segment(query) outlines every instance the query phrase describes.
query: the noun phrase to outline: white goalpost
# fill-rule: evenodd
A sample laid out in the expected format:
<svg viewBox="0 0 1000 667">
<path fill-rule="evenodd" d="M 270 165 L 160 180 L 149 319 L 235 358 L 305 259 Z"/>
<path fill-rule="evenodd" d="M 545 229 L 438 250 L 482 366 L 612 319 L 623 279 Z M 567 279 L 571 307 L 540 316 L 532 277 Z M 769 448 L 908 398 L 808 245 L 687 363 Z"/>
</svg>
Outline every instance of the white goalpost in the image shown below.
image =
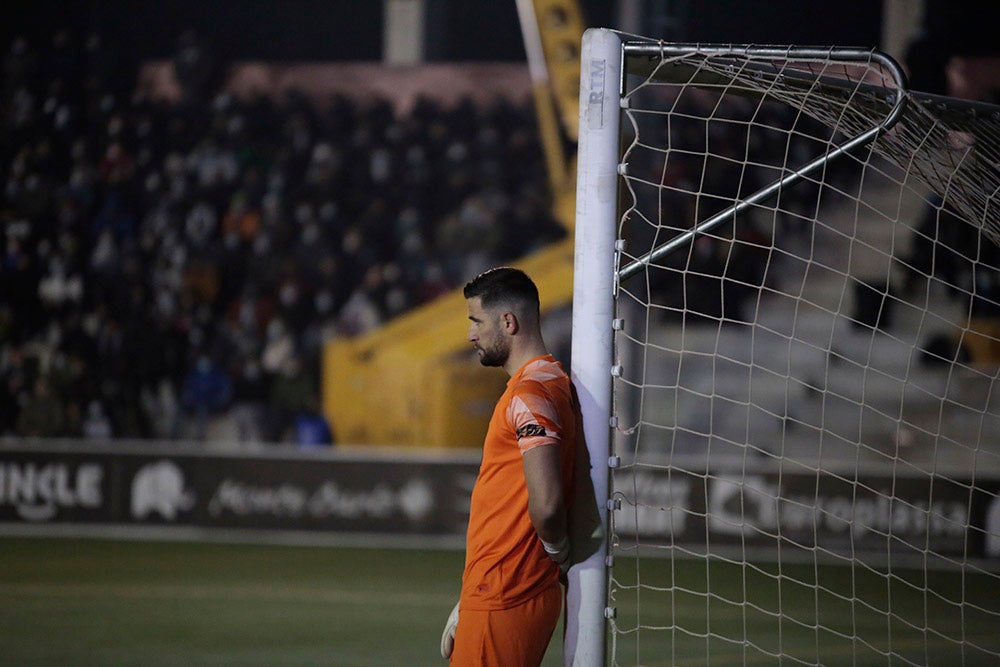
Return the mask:
<svg viewBox="0 0 1000 667">
<path fill-rule="evenodd" d="M 571 372 L 581 400 L 595 495 L 605 515 L 605 543 L 570 573 L 565 651 L 566 665 L 1000 665 L 1000 180 L 1000 107 L 910 91 L 900 67 L 884 54 L 861 49 L 671 44 L 595 28 L 583 35 Z"/>
<path fill-rule="evenodd" d="M 599 502 L 609 497 L 609 473 L 611 395 L 610 352 L 613 344 L 611 324 L 614 310 L 614 265 L 619 143 L 619 80 L 621 63 L 620 44 L 617 36 L 609 31 L 587 30 L 583 39 L 580 97 L 581 101 L 577 175 L 577 220 L 575 239 L 574 282 L 571 355 L 571 376 L 579 396 L 595 497 Z M 568 574 L 566 628 L 564 643 L 565 665 L 594 666 L 605 663 L 605 628 L 607 581 L 607 540 L 603 540 L 584 563 L 572 567 Z M 602 535 L 608 535 L 604 507 L 598 507 L 603 518 Z M 572 533 L 572 543 L 577 544 L 584 536 Z M 582 219 L 593 220 L 595 224 L 579 224 Z"/>
</svg>

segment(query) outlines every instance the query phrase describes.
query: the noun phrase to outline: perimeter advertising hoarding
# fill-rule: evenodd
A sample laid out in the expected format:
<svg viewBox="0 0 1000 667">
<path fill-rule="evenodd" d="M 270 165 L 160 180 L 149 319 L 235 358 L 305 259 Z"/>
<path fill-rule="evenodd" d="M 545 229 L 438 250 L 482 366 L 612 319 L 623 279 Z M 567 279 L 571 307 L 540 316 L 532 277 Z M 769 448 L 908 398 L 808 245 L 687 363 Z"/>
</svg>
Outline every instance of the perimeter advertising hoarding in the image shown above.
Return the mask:
<svg viewBox="0 0 1000 667">
<path fill-rule="evenodd" d="M 477 469 L 475 463 L 413 459 L 297 457 L 250 457 L 99 452 L 0 450 L 0 522 L 42 524 L 74 523 L 247 529 L 267 531 L 319 531 L 464 536 L 469 498 Z"/>
<path fill-rule="evenodd" d="M 259 531 L 463 537 L 467 523 L 469 502 L 478 466 L 473 457 L 411 456 L 400 458 L 299 454 L 252 456 L 169 453 L 162 449 L 143 451 L 50 449 L 26 447 L 0 450 L 0 524 L 171 527 Z M 659 546 L 677 545 L 692 553 L 711 552 L 715 547 L 819 549 L 842 555 L 907 551 L 957 557 L 1000 557 L 1000 481 L 868 475 L 849 478 L 827 473 L 780 474 L 769 472 L 696 474 L 676 468 L 619 470 L 615 476 L 619 501 L 611 517 L 619 540 Z"/>
<path fill-rule="evenodd" d="M 829 473 L 787 473 L 766 472 L 697 474 L 677 468 L 635 469 L 616 473 L 615 530 L 621 541 L 650 546 L 679 546 L 691 553 L 704 554 L 727 548 L 819 550 L 842 556 L 894 553 L 932 554 L 956 558 L 1000 557 L 1000 482 L 936 477 L 910 477 L 872 474 L 847 477 Z"/>
</svg>

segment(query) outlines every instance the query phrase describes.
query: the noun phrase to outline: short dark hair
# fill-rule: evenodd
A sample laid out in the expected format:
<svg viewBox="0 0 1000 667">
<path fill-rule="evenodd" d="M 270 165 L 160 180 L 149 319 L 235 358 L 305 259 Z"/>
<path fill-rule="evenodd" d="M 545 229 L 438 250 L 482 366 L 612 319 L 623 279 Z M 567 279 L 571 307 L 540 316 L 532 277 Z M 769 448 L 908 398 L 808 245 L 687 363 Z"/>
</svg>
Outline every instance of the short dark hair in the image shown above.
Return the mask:
<svg viewBox="0 0 1000 667">
<path fill-rule="evenodd" d="M 536 285 L 528 275 L 519 269 L 508 267 L 499 267 L 483 272 L 465 285 L 463 292 L 466 299 L 479 297 L 483 307 L 487 309 L 502 305 L 518 305 L 530 309 L 531 313 L 537 315 L 539 311 L 539 295 Z"/>
</svg>

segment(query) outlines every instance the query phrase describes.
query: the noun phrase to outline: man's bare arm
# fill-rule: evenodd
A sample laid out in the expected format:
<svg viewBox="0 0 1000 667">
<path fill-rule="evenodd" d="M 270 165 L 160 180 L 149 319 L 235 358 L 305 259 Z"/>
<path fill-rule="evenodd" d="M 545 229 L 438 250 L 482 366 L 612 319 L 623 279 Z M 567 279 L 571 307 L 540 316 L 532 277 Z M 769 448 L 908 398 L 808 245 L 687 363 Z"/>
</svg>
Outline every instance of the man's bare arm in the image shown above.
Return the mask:
<svg viewBox="0 0 1000 667">
<path fill-rule="evenodd" d="M 560 449 L 557 444 L 536 446 L 523 454 L 523 464 L 529 499 L 528 504 L 529 517 L 547 552 L 561 566 L 568 561 L 569 553 L 566 510 L 563 487 Z"/>
</svg>

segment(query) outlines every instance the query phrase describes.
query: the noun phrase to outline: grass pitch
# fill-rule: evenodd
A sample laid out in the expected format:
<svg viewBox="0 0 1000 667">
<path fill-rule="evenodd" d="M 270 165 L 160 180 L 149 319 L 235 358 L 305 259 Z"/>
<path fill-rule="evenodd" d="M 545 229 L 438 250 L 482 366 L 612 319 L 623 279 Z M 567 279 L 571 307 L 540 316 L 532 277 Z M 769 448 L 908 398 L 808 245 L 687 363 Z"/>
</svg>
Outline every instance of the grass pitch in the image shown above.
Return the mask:
<svg viewBox="0 0 1000 667">
<path fill-rule="evenodd" d="M 4 665 L 144 665 L 342 665 L 346 666 L 443 665 L 438 646 L 442 627 L 459 593 L 463 554 L 452 551 L 379 550 L 303 547 L 4 538 L 0 540 L 0 658 Z"/>
<path fill-rule="evenodd" d="M 64 539 L 0 538 L 0 664 L 13 666 L 228 665 L 444 666 L 437 650 L 442 627 L 458 595 L 462 564 L 461 552 Z M 810 664 L 815 665 L 991 665 L 1000 663 L 1000 599 L 994 574 L 926 573 L 896 570 L 889 577 L 850 569 L 781 564 L 744 566 L 663 558 L 616 564 L 614 604 L 618 607 L 615 665 L 657 666 Z M 543 665 L 561 665 L 560 628 Z"/>
</svg>

